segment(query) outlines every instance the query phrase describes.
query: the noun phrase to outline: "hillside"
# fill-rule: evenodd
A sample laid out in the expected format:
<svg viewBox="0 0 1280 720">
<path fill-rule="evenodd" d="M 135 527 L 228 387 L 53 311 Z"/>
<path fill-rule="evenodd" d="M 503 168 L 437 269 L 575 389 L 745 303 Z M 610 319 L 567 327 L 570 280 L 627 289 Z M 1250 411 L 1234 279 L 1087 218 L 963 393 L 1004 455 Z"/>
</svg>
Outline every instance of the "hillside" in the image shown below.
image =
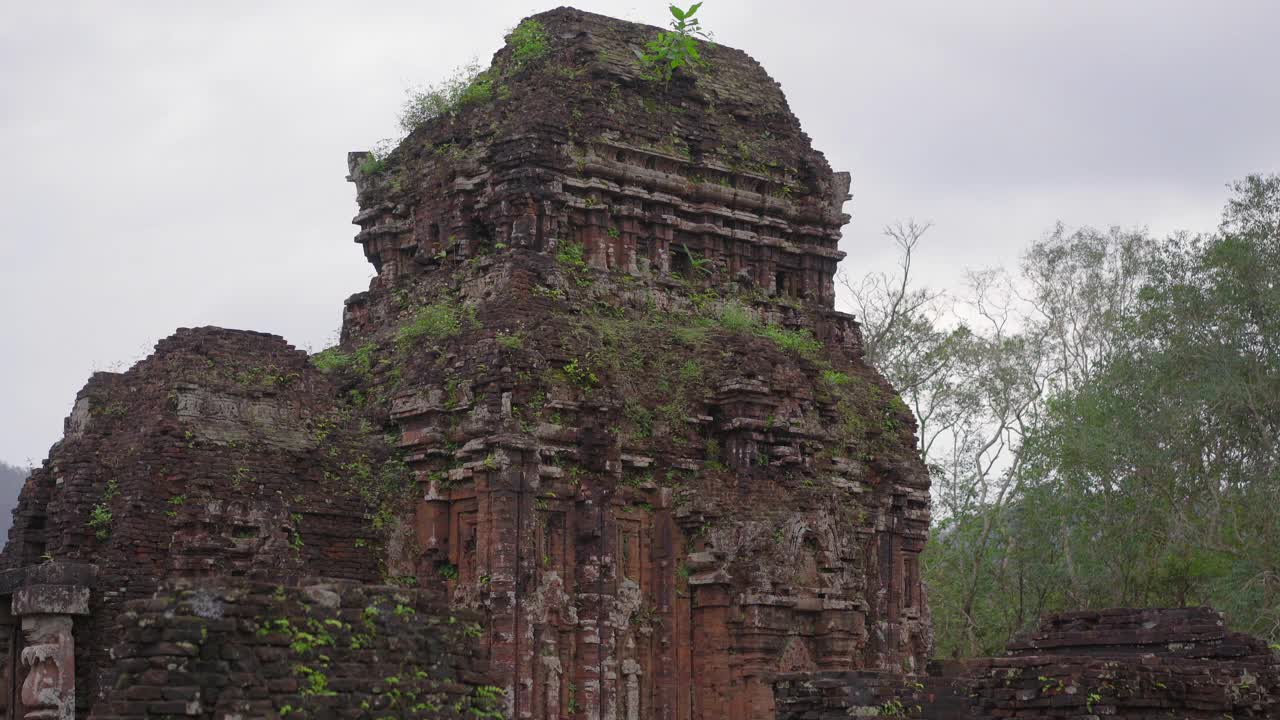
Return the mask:
<svg viewBox="0 0 1280 720">
<path fill-rule="evenodd" d="M 6 536 L 12 520 L 12 512 L 17 502 L 17 497 L 23 482 L 29 474 L 29 470 L 0 461 L 0 532 Z"/>
</svg>

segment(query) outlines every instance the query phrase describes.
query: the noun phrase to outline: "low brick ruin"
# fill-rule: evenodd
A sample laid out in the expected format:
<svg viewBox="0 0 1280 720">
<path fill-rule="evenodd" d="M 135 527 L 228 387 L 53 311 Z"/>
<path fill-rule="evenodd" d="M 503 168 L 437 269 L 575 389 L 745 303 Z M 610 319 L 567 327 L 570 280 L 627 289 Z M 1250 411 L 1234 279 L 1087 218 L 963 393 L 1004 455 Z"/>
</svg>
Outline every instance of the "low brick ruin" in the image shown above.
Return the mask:
<svg viewBox="0 0 1280 720">
<path fill-rule="evenodd" d="M 486 685 L 482 657 L 475 645 L 480 618 L 464 611 L 445 611 L 438 599 L 420 590 L 346 582 L 311 581 L 293 585 L 263 583 L 178 581 L 167 584 L 154 598 L 128 602 L 119 618 L 112 660 L 122 679 L 91 709 L 94 720 L 170 717 L 322 717 L 339 712 L 374 717 L 426 717 L 446 719 L 500 718 L 505 704 L 499 688 Z"/>
<path fill-rule="evenodd" d="M 1222 615 L 1208 608 L 1114 609 L 1048 615 L 1037 630 L 1009 643 L 1005 656 L 934 665 L 924 677 L 861 673 L 779 676 L 775 684 L 779 720 L 832 720 L 854 716 L 893 716 L 940 720 L 976 720 L 990 718 L 1072 718 L 1083 720 L 1112 717 L 1140 720 L 1209 720 L 1280 717 L 1280 657 L 1258 638 L 1227 631 Z"/>
<path fill-rule="evenodd" d="M 346 301 L 340 346 L 309 357 L 274 336 L 215 328 L 181 329 L 125 374 L 97 373 L 77 398 L 63 439 L 25 485 L 1 562 L 10 717 L 504 717 L 543 720 L 800 720 L 898 711 L 923 717 L 1066 717 L 1096 691 L 1117 714 L 1137 705 L 1100 685 L 1111 655 L 1079 652 L 1083 615 L 1004 657 L 929 676 L 930 620 L 919 568 L 929 522 L 929 478 L 916 450 L 915 420 L 882 376 L 865 362 L 856 320 L 834 309 L 834 276 L 850 181 L 812 148 L 776 82 L 740 50 L 707 48 L 708 68 L 661 83 L 646 78 L 637 53 L 657 29 L 564 8 L 535 16 L 549 40 L 546 56 L 522 61 L 506 46 L 489 69 L 490 95 L 420 126 L 386 159 L 353 152 L 347 162 L 359 204 L 357 242 L 377 272 L 369 288 Z M 1180 673 L 1192 667 L 1204 677 L 1167 686 L 1216 710 L 1214 688 L 1247 670 L 1260 684 L 1224 695 L 1240 718 L 1274 699 L 1266 649 L 1225 634 L 1220 623 L 1210 655 L 1158 654 L 1158 671 L 1138 652 L 1118 661 L 1127 673 Z M 1010 671 L 1025 667 L 1065 683 L 1047 702 Z M 1204 617 L 1177 627 L 1201 633 Z"/>
<path fill-rule="evenodd" d="M 1048 616 L 1037 631 L 1008 645 L 1008 656 L 982 663 L 971 687 L 977 717 L 1088 717 L 1102 715 L 1145 720 L 1174 717 L 1201 720 L 1232 718 L 1272 718 L 1280 716 L 1280 662 L 1275 651 L 1257 638 L 1228 631 L 1221 615 L 1205 607 L 1158 610 L 1109 610 L 1077 612 Z"/>
</svg>

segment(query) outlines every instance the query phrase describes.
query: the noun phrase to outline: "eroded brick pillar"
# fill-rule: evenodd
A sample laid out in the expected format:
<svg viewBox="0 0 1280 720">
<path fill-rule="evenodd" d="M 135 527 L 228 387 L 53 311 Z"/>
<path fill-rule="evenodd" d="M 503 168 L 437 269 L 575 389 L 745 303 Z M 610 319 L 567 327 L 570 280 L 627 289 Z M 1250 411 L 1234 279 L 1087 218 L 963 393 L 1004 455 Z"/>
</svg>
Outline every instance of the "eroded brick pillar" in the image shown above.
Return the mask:
<svg viewBox="0 0 1280 720">
<path fill-rule="evenodd" d="M 12 599 L 12 613 L 21 619 L 23 639 L 20 661 L 25 677 L 20 688 L 16 706 L 26 720 L 72 720 L 75 716 L 75 648 L 72 616 L 88 614 L 89 591 L 87 587 L 72 585 L 45 585 L 35 584 L 16 589 Z"/>
<path fill-rule="evenodd" d="M 728 583 L 696 577 L 690 579 L 693 598 L 693 674 L 695 681 L 693 717 L 697 720 L 734 717 L 730 711 L 733 692 L 730 665 L 730 653 L 732 645 L 728 624 L 731 593 Z"/>
</svg>

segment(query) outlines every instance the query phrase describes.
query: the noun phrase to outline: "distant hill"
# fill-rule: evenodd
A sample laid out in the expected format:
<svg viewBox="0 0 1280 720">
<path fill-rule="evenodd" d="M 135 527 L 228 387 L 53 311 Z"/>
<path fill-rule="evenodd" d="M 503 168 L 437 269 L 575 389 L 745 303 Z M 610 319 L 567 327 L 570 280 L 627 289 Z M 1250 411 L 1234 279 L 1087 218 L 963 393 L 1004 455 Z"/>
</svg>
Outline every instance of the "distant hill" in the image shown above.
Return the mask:
<svg viewBox="0 0 1280 720">
<path fill-rule="evenodd" d="M 0 547 L 8 537 L 8 532 L 12 519 L 12 511 L 16 505 L 19 492 L 30 471 L 26 468 L 15 467 L 0 460 Z"/>
</svg>

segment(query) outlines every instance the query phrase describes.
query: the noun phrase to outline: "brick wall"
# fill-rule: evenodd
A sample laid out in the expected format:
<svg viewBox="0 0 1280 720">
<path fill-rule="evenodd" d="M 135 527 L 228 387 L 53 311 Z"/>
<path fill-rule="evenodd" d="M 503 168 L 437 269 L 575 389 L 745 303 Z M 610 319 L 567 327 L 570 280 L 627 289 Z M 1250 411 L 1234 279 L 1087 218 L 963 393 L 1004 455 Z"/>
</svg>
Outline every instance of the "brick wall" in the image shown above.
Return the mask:
<svg viewBox="0 0 1280 720">
<path fill-rule="evenodd" d="M 152 599 L 130 601 L 119 616 L 112 653 L 120 674 L 103 701 L 96 703 L 89 717 L 99 720 L 165 717 L 216 718 L 309 718 L 374 717 L 478 720 L 505 717 L 506 699 L 483 675 L 484 660 L 474 639 L 481 633 L 478 615 L 442 609 L 439 596 L 422 591 L 341 581 L 309 580 L 295 587 L 243 581 L 167 582 Z"/>
</svg>

